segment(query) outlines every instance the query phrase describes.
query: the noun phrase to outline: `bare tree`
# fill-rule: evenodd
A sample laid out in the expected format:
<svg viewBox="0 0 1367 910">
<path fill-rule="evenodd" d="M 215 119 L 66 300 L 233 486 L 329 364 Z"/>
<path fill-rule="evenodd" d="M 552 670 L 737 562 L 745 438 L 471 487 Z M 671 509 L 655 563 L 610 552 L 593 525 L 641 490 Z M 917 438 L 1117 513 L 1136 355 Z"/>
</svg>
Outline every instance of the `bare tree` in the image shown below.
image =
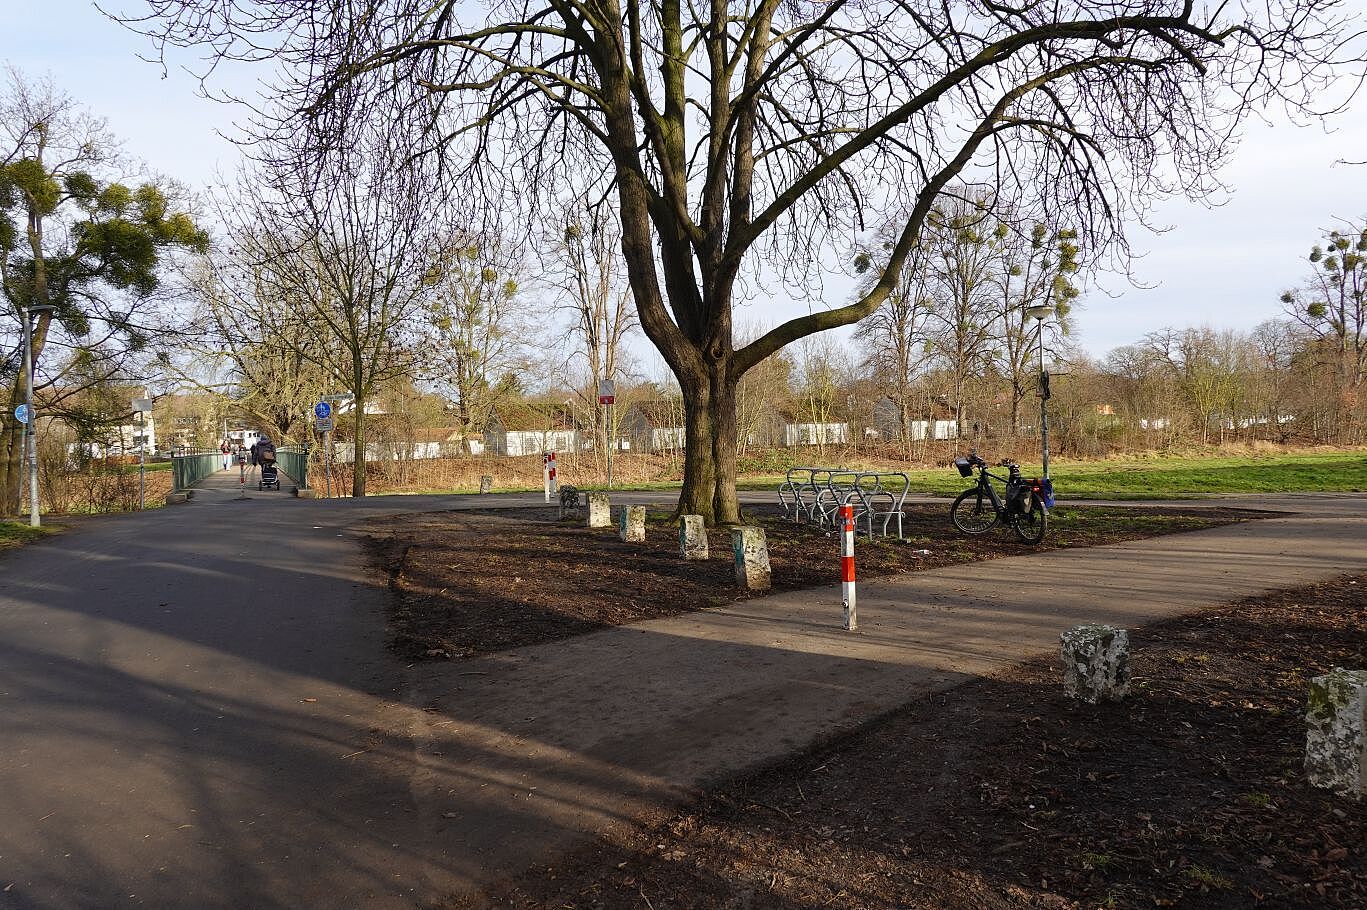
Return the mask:
<svg viewBox="0 0 1367 910">
<path fill-rule="evenodd" d="M 913 251 L 902 268 L 894 288 L 876 310 L 858 324 L 854 338 L 864 352 L 863 367 L 880 379 L 897 411 L 897 434 L 908 459 L 912 458 L 913 448 L 912 420 L 915 411 L 916 381 L 934 351 L 927 343 L 927 324 L 932 307 L 926 243 L 921 242 Z M 892 240 L 886 239 L 884 249 L 891 248 Z M 859 260 L 857 266 L 866 266 L 866 260 Z"/>
<path fill-rule="evenodd" d="M 462 450 L 468 452 L 470 433 L 482 432 L 498 402 L 515 389 L 517 374 L 524 363 L 530 328 L 518 278 L 523 270 L 519 257 L 495 236 L 485 236 L 453 240 L 441 257 L 430 307 L 430 326 L 427 333 L 425 377 L 452 399 L 462 439 Z"/>
<path fill-rule="evenodd" d="M 799 343 L 799 362 L 793 400 L 793 409 L 799 431 L 795 444 L 815 444 L 823 457 L 829 443 L 847 443 L 849 437 L 835 439 L 831 428 L 842 402 L 844 384 L 850 368 L 847 353 L 828 336 L 805 339 Z M 807 438 L 803 438 L 802 428 L 805 424 L 811 428 Z"/>
<path fill-rule="evenodd" d="M 624 340 L 637 325 L 621 256 L 621 232 L 615 213 L 605 204 L 579 199 L 568 206 L 563 218 L 563 234 L 555 246 L 557 255 L 553 268 L 564 309 L 569 312 L 570 334 L 579 341 L 574 356 L 583 358 L 588 380 L 577 393 L 592 416 L 598 439 L 594 457 L 601 459 L 614 443 L 617 406 L 600 404 L 596 386 L 599 380 L 618 381 Z"/>
<path fill-rule="evenodd" d="M 535 201 L 575 181 L 615 193 L 623 231 L 623 250 L 641 325 L 681 383 L 687 408 L 688 448 L 680 509 L 723 522 L 737 522 L 735 386 L 747 371 L 791 341 L 867 317 L 889 295 L 943 190 L 958 178 L 982 184 L 985 194 L 1076 226 L 1086 250 L 1117 247 L 1123 220 L 1166 192 L 1207 193 L 1245 111 L 1270 102 L 1302 107 L 1328 98 L 1336 64 L 1352 56 L 1341 36 L 1357 33 L 1335 0 L 1248 1 L 1199 6 L 1186 0 L 1062 0 L 1052 3 L 945 3 L 935 0 L 811 4 L 750 0 L 738 5 L 620 0 L 514 0 L 483 8 L 450 0 L 319 0 L 147 0 L 152 12 L 142 27 L 167 43 L 208 45 L 216 56 L 280 60 L 288 103 L 326 129 L 351 117 L 355 85 L 417 85 L 438 96 L 431 143 L 492 207 Z M 817 263 L 847 256 L 849 239 L 881 212 L 907 211 L 879 280 L 847 305 L 814 309 L 737 348 L 732 309 L 742 275 L 770 275 L 810 287 Z"/>
<path fill-rule="evenodd" d="M 350 396 L 349 421 L 355 449 L 352 496 L 365 496 L 367 407 L 387 380 L 417 373 L 418 319 L 427 312 L 447 264 L 440 254 L 447 221 L 434 165 L 407 158 L 401 131 L 379 116 L 349 123 L 340 143 L 325 154 L 302 154 L 305 137 L 266 146 L 259 154 L 258 165 L 238 183 L 238 202 L 227 215 L 236 273 L 228 281 L 252 289 L 252 296 L 234 298 L 249 310 L 239 314 L 239 325 L 293 318 L 309 329 L 292 350 L 321 370 L 328 382 Z"/>
<path fill-rule="evenodd" d="M 927 342 L 936 359 L 944 365 L 950 375 L 951 405 L 956 426 L 962 433 L 965 423 L 965 401 L 970 383 L 991 365 L 999 315 L 996 306 L 996 287 L 1006 226 L 995 220 L 986 204 L 978 200 L 954 200 L 930 213 L 922 241 L 926 249 L 927 270 L 931 281 L 926 326 Z"/>
<path fill-rule="evenodd" d="M 1245 351 L 1235 333 L 1228 330 L 1218 331 L 1206 327 L 1181 330 L 1166 329 L 1146 335 L 1144 346 L 1170 370 L 1177 387 L 1185 397 L 1191 419 L 1200 429 L 1202 443 L 1209 442 L 1212 424 L 1222 439 L 1226 430 L 1231 428 L 1237 416 L 1242 377 L 1246 375 Z"/>
<path fill-rule="evenodd" d="M 1351 433 L 1350 422 L 1360 403 L 1361 390 L 1367 375 L 1367 227 L 1348 226 L 1345 230 L 1327 231 L 1324 245 L 1314 245 L 1308 258 L 1312 266 L 1312 277 L 1301 291 L 1283 293 L 1281 299 L 1289 314 L 1319 339 L 1318 353 L 1335 375 L 1339 426 L 1346 435 Z"/>
<path fill-rule="evenodd" d="M 998 371 L 1009 381 L 1011 398 L 1010 422 L 1012 434 L 1019 431 L 1021 404 L 1035 383 L 1038 367 L 1035 357 L 1039 344 L 1049 348 L 1049 334 L 1056 340 L 1071 332 L 1071 313 L 1079 291 L 1072 279 L 1080 267 L 1076 232 L 1068 229 L 1054 230 L 1039 222 L 1030 225 L 1028 233 L 1020 230 L 1023 225 L 1012 224 L 1009 219 L 1002 222 L 1009 228 L 1003 239 L 1001 263 L 997 282 L 999 294 L 996 300 L 996 323 L 999 343 L 996 353 Z M 1050 305 L 1055 309 L 1047 327 L 1041 320 L 1033 326 L 1026 310 L 1036 305 Z M 1046 332 L 1046 337 L 1038 337 L 1037 332 Z"/>
</svg>

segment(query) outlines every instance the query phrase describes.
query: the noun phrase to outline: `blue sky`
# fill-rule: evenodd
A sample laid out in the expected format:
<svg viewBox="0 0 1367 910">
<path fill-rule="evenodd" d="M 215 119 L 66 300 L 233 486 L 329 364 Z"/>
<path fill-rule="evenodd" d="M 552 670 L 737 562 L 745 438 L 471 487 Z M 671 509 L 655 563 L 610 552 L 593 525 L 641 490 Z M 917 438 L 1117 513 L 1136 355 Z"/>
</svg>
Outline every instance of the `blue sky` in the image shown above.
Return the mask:
<svg viewBox="0 0 1367 910">
<path fill-rule="evenodd" d="M 1279 292 L 1300 282 L 1306 274 L 1306 255 L 1322 228 L 1367 215 L 1367 168 L 1334 164 L 1339 159 L 1367 160 L 1367 97 L 1356 110 L 1334 122 L 1333 130 L 1250 124 L 1238 154 L 1222 176 L 1235 192 L 1223 206 L 1212 209 L 1184 201 L 1169 202 L 1155 219 L 1174 228 L 1159 236 L 1136 227 L 1131 237 L 1135 250 L 1144 254 L 1134 265 L 1134 276 L 1145 288 L 1133 288 L 1119 275 L 1103 278 L 1104 292 L 1089 293 L 1076 319 L 1080 344 L 1096 356 L 1165 326 L 1207 325 L 1245 329 L 1280 314 Z M 238 159 L 235 147 L 217 132 L 231 133 L 242 111 L 199 96 L 196 80 L 174 67 L 164 79 L 159 66 L 136 59 L 152 52 L 149 42 L 103 17 L 88 0 L 0 0 L 0 58 L 32 77 L 49 73 L 60 87 L 107 119 L 129 155 L 146 162 L 149 168 L 198 188 L 210 182 L 217 171 L 232 172 Z M 243 92 L 267 71 L 229 72 L 215 84 Z M 767 318 L 767 305 L 755 305 L 739 318 Z M 122 0 L 124 8 L 137 9 L 136 0 Z"/>
</svg>

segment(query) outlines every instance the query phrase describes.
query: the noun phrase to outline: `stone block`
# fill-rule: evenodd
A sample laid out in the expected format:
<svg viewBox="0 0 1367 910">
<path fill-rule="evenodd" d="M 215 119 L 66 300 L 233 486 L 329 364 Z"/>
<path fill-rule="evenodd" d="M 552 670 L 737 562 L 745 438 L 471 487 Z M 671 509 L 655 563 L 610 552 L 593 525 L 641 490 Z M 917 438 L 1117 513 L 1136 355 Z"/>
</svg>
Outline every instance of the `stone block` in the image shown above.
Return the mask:
<svg viewBox="0 0 1367 910">
<path fill-rule="evenodd" d="M 623 541 L 632 542 L 644 542 L 646 538 L 646 507 L 642 505 L 630 505 L 622 508 L 619 515 L 619 535 Z"/>
<path fill-rule="evenodd" d="M 295 491 L 295 495 L 299 498 L 304 499 L 314 499 L 319 498 L 316 490 L 309 488 L 299 488 Z"/>
<path fill-rule="evenodd" d="M 605 528 L 611 526 L 610 497 L 606 492 L 590 491 L 587 495 L 587 508 L 588 512 L 587 523 L 588 528 Z"/>
<path fill-rule="evenodd" d="M 686 560 L 707 560 L 709 556 L 709 546 L 704 517 L 699 515 L 682 515 L 680 521 L 680 537 L 681 557 Z"/>
<path fill-rule="evenodd" d="M 747 590 L 768 590 L 771 585 L 771 571 L 767 547 L 767 539 L 763 528 L 754 526 L 741 526 L 732 528 L 732 544 L 737 585 Z"/>
<path fill-rule="evenodd" d="M 1367 794 L 1367 670 L 1351 670 L 1336 668 L 1329 673 L 1312 679 L 1307 702 L 1307 739 L 1304 763 L 1309 781 L 1313 786 L 1329 789 L 1338 794 L 1360 800 Z"/>
<path fill-rule="evenodd" d="M 480 479 L 479 494 L 487 494 L 492 491 L 493 481 L 493 477 L 489 475 L 482 475 Z"/>
<path fill-rule="evenodd" d="M 1061 635 L 1065 695 L 1094 705 L 1103 700 L 1122 700 L 1129 692 L 1128 635 L 1126 630 L 1102 624 L 1084 624 L 1073 628 Z"/>
<path fill-rule="evenodd" d="M 183 503 L 187 502 L 189 498 L 188 492 L 168 492 L 165 496 L 165 504 L 167 505 Z"/>
</svg>

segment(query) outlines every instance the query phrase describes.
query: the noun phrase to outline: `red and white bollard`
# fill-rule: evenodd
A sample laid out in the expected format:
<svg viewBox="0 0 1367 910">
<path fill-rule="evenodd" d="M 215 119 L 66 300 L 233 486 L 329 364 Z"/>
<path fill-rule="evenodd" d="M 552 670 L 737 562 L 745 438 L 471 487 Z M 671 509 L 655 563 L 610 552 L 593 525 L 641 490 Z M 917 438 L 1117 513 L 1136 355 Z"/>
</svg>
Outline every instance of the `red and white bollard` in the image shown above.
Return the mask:
<svg viewBox="0 0 1367 910">
<path fill-rule="evenodd" d="M 855 522 L 852 504 L 844 504 L 839 509 L 842 530 L 841 537 L 841 565 L 842 595 L 844 611 L 844 628 L 848 631 L 855 631 L 857 627 L 854 546 L 855 530 Z"/>
<path fill-rule="evenodd" d="M 552 495 L 558 491 L 558 484 L 556 474 L 556 454 L 553 450 L 543 455 L 543 475 L 545 491 L 545 503 L 552 503 Z"/>
</svg>

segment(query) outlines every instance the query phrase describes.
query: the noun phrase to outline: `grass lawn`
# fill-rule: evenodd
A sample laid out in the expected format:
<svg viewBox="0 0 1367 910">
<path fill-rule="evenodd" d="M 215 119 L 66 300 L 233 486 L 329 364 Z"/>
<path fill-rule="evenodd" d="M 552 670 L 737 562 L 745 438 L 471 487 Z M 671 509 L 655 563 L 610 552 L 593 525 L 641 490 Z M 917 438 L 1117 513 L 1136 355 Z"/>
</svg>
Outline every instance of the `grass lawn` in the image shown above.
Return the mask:
<svg viewBox="0 0 1367 910">
<path fill-rule="evenodd" d="M 0 549 L 6 549 L 18 547 L 32 541 L 46 536 L 54 532 L 53 528 L 46 526 L 35 528 L 23 523 L 15 521 L 0 521 Z"/>
<path fill-rule="evenodd" d="M 169 460 L 164 461 L 150 461 L 146 463 L 145 468 L 147 472 L 166 471 L 172 471 L 173 463 Z M 136 463 L 118 466 L 120 473 L 127 474 L 138 474 L 140 466 Z"/>
<path fill-rule="evenodd" d="M 1219 493 L 1300 492 L 1367 492 L 1367 452 L 1342 452 L 1282 454 L 1263 456 L 1135 456 L 1093 461 L 1053 460 L 1050 473 L 1061 498 L 1152 499 L 1198 496 Z M 951 468 L 908 470 L 912 491 L 953 495 L 971 484 Z M 742 479 L 742 489 L 771 489 L 783 480 L 779 477 Z M 1039 473 L 1039 464 L 1024 464 L 1022 470 L 1031 475 Z"/>
</svg>

